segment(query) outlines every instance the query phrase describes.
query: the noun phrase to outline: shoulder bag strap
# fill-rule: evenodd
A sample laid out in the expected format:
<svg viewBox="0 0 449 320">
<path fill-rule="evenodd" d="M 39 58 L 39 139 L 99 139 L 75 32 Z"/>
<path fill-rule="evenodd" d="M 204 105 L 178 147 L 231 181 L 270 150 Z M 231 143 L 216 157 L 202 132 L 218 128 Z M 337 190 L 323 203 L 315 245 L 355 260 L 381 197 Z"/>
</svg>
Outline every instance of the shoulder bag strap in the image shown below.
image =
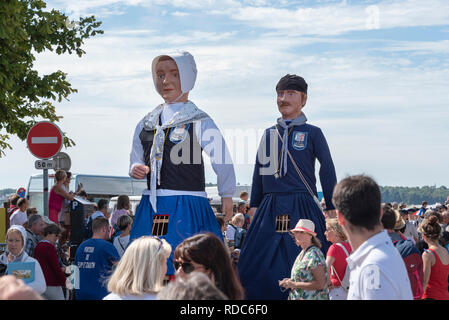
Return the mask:
<svg viewBox="0 0 449 320">
<path fill-rule="evenodd" d="M 342 281 L 339 277 L 339 276 L 336 270 L 335 269 L 334 265 L 332 265 L 331 268 L 331 273 L 336 275 L 337 278 L 341 285 Z"/>
<path fill-rule="evenodd" d="M 117 236 L 117 240 L 121 247 L 124 252 L 125 250 L 125 249 L 122 244 L 120 240 L 120 236 Z"/>
<path fill-rule="evenodd" d="M 300 178 L 306 187 L 308 191 L 312 197 L 314 201 L 317 205 L 320 210 L 321 212 L 322 210 L 319 200 L 313 192 L 303 175 L 301 171 L 297 165 L 288 148 L 288 146 L 286 146 L 287 153 L 297 172 Z M 283 143 L 283 140 L 278 130 L 277 125 L 276 127 L 276 131 L 282 143 Z"/>
<path fill-rule="evenodd" d="M 347 250 L 344 246 L 344 245 L 340 243 L 337 243 L 335 244 L 342 248 L 345 253 L 348 258 L 349 256 L 349 254 Z"/>
</svg>

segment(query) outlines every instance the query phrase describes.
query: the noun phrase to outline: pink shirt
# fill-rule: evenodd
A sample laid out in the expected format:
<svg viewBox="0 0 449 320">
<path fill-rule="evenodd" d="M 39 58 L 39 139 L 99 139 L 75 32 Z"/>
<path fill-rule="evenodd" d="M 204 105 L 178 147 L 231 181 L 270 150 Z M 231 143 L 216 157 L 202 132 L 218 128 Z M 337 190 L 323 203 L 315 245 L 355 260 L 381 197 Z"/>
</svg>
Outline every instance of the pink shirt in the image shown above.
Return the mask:
<svg viewBox="0 0 449 320">
<path fill-rule="evenodd" d="M 48 203 L 49 205 L 49 209 L 52 209 L 58 212 L 58 214 L 62 207 L 62 204 L 65 198 L 54 191 L 54 186 L 50 191 Z"/>
</svg>

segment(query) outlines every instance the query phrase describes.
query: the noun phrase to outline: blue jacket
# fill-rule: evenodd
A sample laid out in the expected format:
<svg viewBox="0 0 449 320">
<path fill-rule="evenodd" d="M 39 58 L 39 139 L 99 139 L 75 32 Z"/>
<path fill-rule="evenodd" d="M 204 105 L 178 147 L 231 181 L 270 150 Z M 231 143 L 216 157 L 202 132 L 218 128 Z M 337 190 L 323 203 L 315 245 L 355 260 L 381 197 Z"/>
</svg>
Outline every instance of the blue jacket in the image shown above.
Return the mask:
<svg viewBox="0 0 449 320">
<path fill-rule="evenodd" d="M 316 196 L 317 194 L 315 172 L 315 162 L 317 159 L 320 163 L 319 175 L 327 210 L 335 209 L 331 201 L 333 189 L 337 181 L 335 169 L 327 142 L 320 128 L 307 124 L 299 125 L 290 128 L 288 149 L 292 155 L 310 187 Z M 251 198 L 251 207 L 258 207 L 262 200 L 264 195 L 272 193 L 299 192 L 308 192 L 306 186 L 304 185 L 289 158 L 288 159 L 288 168 L 286 176 L 276 179 L 274 176 L 275 170 L 270 174 L 261 174 L 260 169 L 269 167 L 270 163 L 260 163 L 265 160 L 258 156 L 256 160 L 253 176 Z M 276 169 L 279 165 L 279 156 L 282 144 L 276 132 L 275 125 L 265 130 L 265 134 L 259 147 L 259 153 L 264 154 L 261 148 L 265 143 L 266 151 L 265 157 L 270 157 L 271 165 Z M 270 134 L 277 138 L 278 146 L 278 150 L 270 155 Z M 279 134 L 283 135 L 283 128 L 278 126 Z"/>
</svg>

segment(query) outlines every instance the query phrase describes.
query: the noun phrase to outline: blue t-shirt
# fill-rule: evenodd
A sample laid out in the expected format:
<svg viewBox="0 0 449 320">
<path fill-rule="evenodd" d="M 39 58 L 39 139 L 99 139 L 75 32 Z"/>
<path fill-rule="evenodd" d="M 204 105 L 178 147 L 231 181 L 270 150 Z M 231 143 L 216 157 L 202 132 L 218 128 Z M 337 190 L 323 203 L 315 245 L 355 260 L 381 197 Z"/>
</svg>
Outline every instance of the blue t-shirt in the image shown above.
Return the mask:
<svg viewBox="0 0 449 320">
<path fill-rule="evenodd" d="M 113 262 L 119 261 L 120 257 L 115 247 L 109 242 L 102 239 L 88 239 L 79 246 L 76 253 L 75 264 L 79 269 L 79 277 L 80 275 L 79 287 L 76 291 L 76 300 L 101 300 L 108 294 L 107 287 L 107 279 L 111 276 L 112 270 Z"/>
</svg>

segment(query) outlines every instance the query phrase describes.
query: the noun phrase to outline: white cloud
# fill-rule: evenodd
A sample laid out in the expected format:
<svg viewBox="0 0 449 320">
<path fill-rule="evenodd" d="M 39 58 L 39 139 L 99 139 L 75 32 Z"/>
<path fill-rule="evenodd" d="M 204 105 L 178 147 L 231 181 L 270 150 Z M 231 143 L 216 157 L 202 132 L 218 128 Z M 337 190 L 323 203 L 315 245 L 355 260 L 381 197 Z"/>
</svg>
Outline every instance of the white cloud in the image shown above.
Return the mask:
<svg viewBox="0 0 449 320">
<path fill-rule="evenodd" d="M 238 1 L 230 0 L 197 0 L 193 1 L 189 0 L 79 0 L 75 1 L 71 0 L 50 0 L 46 2 L 48 8 L 58 8 L 63 10 L 73 18 L 94 14 L 98 17 L 105 17 L 125 12 L 127 7 L 138 7 L 149 8 L 155 6 L 166 7 L 170 6 L 175 8 L 192 9 L 196 10 L 206 8 L 226 8 L 239 6 Z"/>
<path fill-rule="evenodd" d="M 373 5 L 349 5 L 345 3 L 323 5 L 314 7 L 300 7 L 293 9 L 270 7 L 255 7 L 249 6 L 237 8 L 228 8 L 222 11 L 214 9 L 208 12 L 212 14 L 223 14 L 228 15 L 233 19 L 245 22 L 252 26 L 276 30 L 282 30 L 290 34 L 303 35 L 337 35 L 352 31 L 363 31 L 380 28 L 385 29 L 403 27 L 448 25 L 449 17 L 449 2 L 442 0 L 429 0 L 424 7 L 421 1 L 415 0 L 407 0 L 398 2 L 381 1 Z"/>
<path fill-rule="evenodd" d="M 189 13 L 185 12 L 176 11 L 172 13 L 173 16 L 182 17 L 191 15 Z"/>
</svg>

